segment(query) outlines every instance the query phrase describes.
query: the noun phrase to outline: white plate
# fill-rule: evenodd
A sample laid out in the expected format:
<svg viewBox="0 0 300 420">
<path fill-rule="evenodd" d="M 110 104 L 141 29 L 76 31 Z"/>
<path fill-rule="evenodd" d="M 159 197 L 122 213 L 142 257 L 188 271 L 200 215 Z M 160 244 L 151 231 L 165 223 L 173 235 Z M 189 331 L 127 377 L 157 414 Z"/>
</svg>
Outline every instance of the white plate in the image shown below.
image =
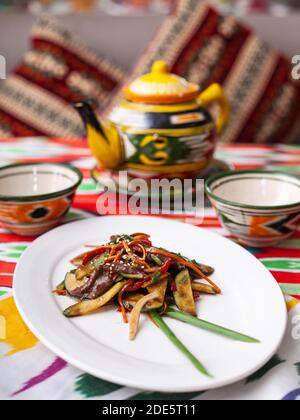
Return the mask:
<svg viewBox="0 0 300 420">
<path fill-rule="evenodd" d="M 14 282 L 14 293 L 17 306 L 25 321 L 36 336 L 52 351 L 73 365 L 93 375 L 115 383 L 142 389 L 171 392 L 186 392 L 206 390 L 227 385 L 243 379 L 263 366 L 276 352 L 283 338 L 287 322 L 287 311 L 282 293 L 273 277 L 256 258 L 234 243 L 208 231 L 182 223 L 151 217 L 118 216 L 89 219 L 59 227 L 36 240 L 23 255 L 16 270 Z M 201 361 L 213 375 L 213 379 L 201 375 L 152 323 L 144 315 L 136 341 L 128 341 L 128 326 L 123 324 L 120 313 L 113 307 L 89 316 L 70 320 L 62 316 L 62 310 L 72 303 L 71 298 L 54 296 L 50 291 L 61 281 L 71 266 L 68 260 L 83 251 L 83 245 L 105 243 L 112 234 L 137 232 L 142 231 L 151 234 L 154 245 L 166 248 L 215 267 L 217 271 L 213 277 L 223 290 L 222 296 L 203 296 L 197 309 L 200 317 L 254 337 L 261 340 L 261 344 L 238 343 L 173 320 L 165 320 L 176 334 Z"/>
</svg>

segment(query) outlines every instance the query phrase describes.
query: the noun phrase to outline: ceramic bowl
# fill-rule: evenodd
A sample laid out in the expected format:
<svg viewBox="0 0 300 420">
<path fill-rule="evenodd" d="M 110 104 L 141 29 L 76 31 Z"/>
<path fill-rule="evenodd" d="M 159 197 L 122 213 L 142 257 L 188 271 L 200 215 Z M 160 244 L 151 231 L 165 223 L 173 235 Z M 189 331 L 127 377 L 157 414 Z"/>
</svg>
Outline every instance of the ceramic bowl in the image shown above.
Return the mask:
<svg viewBox="0 0 300 420">
<path fill-rule="evenodd" d="M 80 171 L 70 166 L 58 164 L 18 164 L 0 168 L 0 222 L 4 227 L 17 234 L 25 236 L 34 236 L 39 235 L 58 225 L 70 208 L 76 190 L 82 180 L 82 175 Z"/>
<path fill-rule="evenodd" d="M 227 228 L 233 236 L 238 238 L 240 242 L 248 246 L 257 248 L 273 246 L 290 237 L 296 230 L 300 223 L 300 177 L 285 173 L 270 171 L 228 171 L 210 178 L 206 181 L 206 191 L 218 215 L 223 226 Z"/>
</svg>

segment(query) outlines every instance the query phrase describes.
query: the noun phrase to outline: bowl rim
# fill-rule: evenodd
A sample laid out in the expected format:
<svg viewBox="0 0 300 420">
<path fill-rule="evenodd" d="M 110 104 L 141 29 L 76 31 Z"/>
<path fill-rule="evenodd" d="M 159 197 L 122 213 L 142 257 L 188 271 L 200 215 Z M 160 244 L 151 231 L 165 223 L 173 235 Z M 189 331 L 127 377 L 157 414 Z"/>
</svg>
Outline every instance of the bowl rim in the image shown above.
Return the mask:
<svg viewBox="0 0 300 420">
<path fill-rule="evenodd" d="M 293 174 L 277 170 L 272 170 L 255 169 L 251 170 L 237 170 L 225 171 L 216 175 L 214 175 L 207 179 L 205 183 L 205 190 L 209 197 L 213 199 L 218 202 L 231 206 L 235 207 L 239 207 L 243 209 L 260 210 L 280 210 L 289 209 L 300 206 L 300 201 L 289 204 L 281 205 L 270 205 L 266 206 L 252 205 L 242 204 L 238 202 L 220 198 L 213 192 L 211 188 L 211 184 L 220 179 L 233 175 L 255 174 L 274 175 L 288 177 L 298 181 L 300 184 L 300 176 Z"/>
<path fill-rule="evenodd" d="M 0 195 L 0 202 L 16 202 L 20 203 L 25 202 L 40 201 L 53 199 L 64 195 L 70 193 L 80 185 L 83 179 L 83 175 L 81 171 L 77 168 L 73 166 L 68 164 L 47 162 L 30 162 L 26 163 L 16 163 L 0 167 L 0 176 L 3 171 L 10 169 L 22 167 L 35 166 L 53 166 L 59 168 L 64 168 L 69 170 L 76 174 L 79 179 L 69 187 L 67 188 L 50 193 L 39 194 L 27 196 Z"/>
</svg>

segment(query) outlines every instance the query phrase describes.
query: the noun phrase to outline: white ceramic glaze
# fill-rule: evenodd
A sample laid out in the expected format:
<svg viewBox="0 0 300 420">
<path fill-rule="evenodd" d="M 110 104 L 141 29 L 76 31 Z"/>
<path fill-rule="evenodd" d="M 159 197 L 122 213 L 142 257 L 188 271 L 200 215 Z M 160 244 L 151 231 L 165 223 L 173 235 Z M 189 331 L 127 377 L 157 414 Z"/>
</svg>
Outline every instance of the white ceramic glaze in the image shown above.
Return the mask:
<svg viewBox="0 0 300 420">
<path fill-rule="evenodd" d="M 300 179 L 290 177 L 290 176 L 282 174 L 269 174 L 256 172 L 258 173 L 245 173 L 238 176 L 234 175 L 222 178 L 211 185 L 214 195 L 223 200 L 234 202 L 237 206 L 238 204 L 262 207 L 266 207 L 288 206 L 300 203 Z"/>
<path fill-rule="evenodd" d="M 54 164 L 30 164 L 26 165 L 9 166 L 0 170 L 0 201 L 2 196 L 11 197 L 23 197 L 45 195 L 51 194 L 67 190 L 75 185 L 79 181 L 79 176 L 72 169 L 67 166 Z"/>
<path fill-rule="evenodd" d="M 76 169 L 66 165 L 54 164 L 48 164 L 18 164 L 0 168 L 0 220 L 3 226 L 17 234 L 28 236 L 34 236 L 39 235 L 56 226 L 62 219 L 68 211 L 71 205 L 76 190 L 82 179 L 81 173 Z"/>
<path fill-rule="evenodd" d="M 222 224 L 243 243 L 252 247 L 266 247 L 273 246 L 293 235 L 300 223 L 300 177 L 278 172 L 258 171 L 238 171 L 236 172 L 225 172 L 209 179 L 206 184 L 206 190 Z"/>
<path fill-rule="evenodd" d="M 63 226 L 48 233 L 33 243 L 23 255 L 16 270 L 14 281 L 14 295 L 18 308 L 26 323 L 37 337 L 56 354 L 86 372 L 109 381 L 141 389 L 175 392 L 186 392 L 212 389 L 230 384 L 243 379 L 263 366 L 277 351 L 285 332 L 287 320 L 286 306 L 281 290 L 272 276 L 256 258 L 236 244 L 206 230 L 181 223 L 152 217 L 119 216 L 96 218 Z M 75 301 L 67 297 L 54 296 L 51 292 L 71 267 L 69 260 L 84 250 L 83 244 L 104 244 L 112 234 L 137 232 L 141 230 L 150 234 L 154 244 L 215 266 L 216 271 L 213 278 L 222 289 L 222 296 L 202 296 L 197 313 L 202 318 L 248 334 L 262 340 L 260 344 L 239 343 L 173 320 L 166 319 L 167 323 L 174 332 L 203 363 L 212 374 L 212 378 L 201 375 L 152 323 L 143 314 L 137 339 L 132 342 L 128 340 L 128 325 L 123 324 L 121 316 L 114 306 L 85 317 L 68 319 L 62 315 L 62 311 Z M 31 275 L 34 266 L 35 276 Z"/>
</svg>

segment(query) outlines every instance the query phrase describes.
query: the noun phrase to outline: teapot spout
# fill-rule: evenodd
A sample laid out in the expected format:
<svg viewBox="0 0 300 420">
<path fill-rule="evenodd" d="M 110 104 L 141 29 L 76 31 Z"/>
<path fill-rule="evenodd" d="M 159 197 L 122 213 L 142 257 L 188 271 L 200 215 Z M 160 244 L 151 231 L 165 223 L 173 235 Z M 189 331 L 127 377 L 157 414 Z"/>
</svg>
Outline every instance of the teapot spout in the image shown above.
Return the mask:
<svg viewBox="0 0 300 420">
<path fill-rule="evenodd" d="M 79 114 L 85 126 L 87 131 L 88 131 L 88 127 L 89 125 L 95 129 L 98 132 L 105 137 L 101 124 L 97 117 L 95 112 L 89 102 L 85 101 L 81 102 L 77 102 L 72 105 Z"/>
<path fill-rule="evenodd" d="M 97 116 L 91 105 L 87 102 L 78 102 L 72 105 L 79 114 L 86 128 L 87 136 L 90 149 L 102 167 L 109 169 L 115 169 L 120 166 L 123 160 L 123 153 L 122 142 L 117 129 L 111 124 L 102 122 Z"/>
</svg>

